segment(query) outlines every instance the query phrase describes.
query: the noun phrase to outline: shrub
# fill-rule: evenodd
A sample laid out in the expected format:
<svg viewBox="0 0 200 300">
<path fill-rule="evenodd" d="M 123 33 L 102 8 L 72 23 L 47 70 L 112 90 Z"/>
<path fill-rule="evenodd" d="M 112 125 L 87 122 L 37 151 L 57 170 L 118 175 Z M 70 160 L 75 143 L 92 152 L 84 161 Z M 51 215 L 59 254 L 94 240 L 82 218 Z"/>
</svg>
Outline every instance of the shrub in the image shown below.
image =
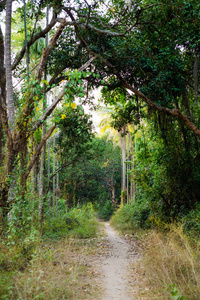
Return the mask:
<svg viewBox="0 0 200 300">
<path fill-rule="evenodd" d="M 142 203 L 144 202 L 138 203 L 134 202 L 134 203 L 124 205 L 124 206 L 119 208 L 119 209 L 114 215 L 112 218 L 112 222 L 114 226 L 120 230 L 124 231 L 128 230 L 132 231 L 137 228 L 149 228 L 150 226 L 149 215 L 150 217 L 150 208 L 148 207 L 148 203 Z"/>
<path fill-rule="evenodd" d="M 106 201 L 106 202 L 102 204 L 98 204 L 97 207 L 98 212 L 97 214 L 98 218 L 99 218 L 105 221 L 108 221 L 112 215 L 114 211 L 114 208 L 112 202 L 109 200 Z"/>
<path fill-rule="evenodd" d="M 74 208 L 68 211 L 65 216 L 65 219 L 68 224 L 68 227 L 70 231 L 70 235 L 75 236 L 79 238 L 87 238 L 96 236 L 97 229 L 98 225 L 98 223 L 94 216 L 94 212 L 93 207 L 91 203 L 87 203 L 89 204 L 85 205 L 80 208 Z"/>
<path fill-rule="evenodd" d="M 43 237 L 59 239 L 64 237 L 68 235 L 73 236 L 80 238 L 86 238 L 93 237 L 96 235 L 98 224 L 94 216 L 94 212 L 92 204 L 88 203 L 87 205 L 84 205 L 79 208 L 77 207 L 72 208 L 63 214 L 63 207 L 60 214 L 59 209 L 56 217 L 52 217 L 48 220 L 46 220 L 43 229 Z"/>
</svg>

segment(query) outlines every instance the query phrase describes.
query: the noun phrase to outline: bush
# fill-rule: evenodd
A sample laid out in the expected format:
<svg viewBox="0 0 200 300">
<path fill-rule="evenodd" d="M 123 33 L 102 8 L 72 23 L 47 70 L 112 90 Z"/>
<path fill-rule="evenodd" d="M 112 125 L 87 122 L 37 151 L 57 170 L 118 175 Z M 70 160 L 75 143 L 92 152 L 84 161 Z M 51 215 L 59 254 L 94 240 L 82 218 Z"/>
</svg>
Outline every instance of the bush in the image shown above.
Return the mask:
<svg viewBox="0 0 200 300">
<path fill-rule="evenodd" d="M 93 207 L 91 203 L 87 203 L 89 204 L 83 206 L 80 208 L 74 208 L 70 210 L 66 213 L 65 218 L 69 231 L 70 235 L 75 236 L 79 238 L 87 238 L 96 236 L 97 229 L 98 225 L 98 223 L 94 216 L 94 212 Z"/>
<path fill-rule="evenodd" d="M 183 229 L 185 233 L 189 234 L 189 235 L 194 237 L 195 239 L 199 237 L 200 235 L 200 204 L 198 204 L 195 209 L 191 211 L 185 216 L 184 216 L 182 220 L 181 220 L 183 224 Z"/>
<path fill-rule="evenodd" d="M 46 219 L 45 225 L 43 229 L 43 237 L 54 238 L 58 239 L 64 237 L 68 235 L 73 236 L 80 238 L 86 238 L 93 237 L 96 235 L 98 224 L 94 216 L 94 212 L 92 204 L 88 203 L 89 204 L 83 206 L 79 208 L 75 207 L 64 213 L 63 214 L 63 209 L 57 213 L 57 217 L 50 218 L 49 223 Z"/>
<path fill-rule="evenodd" d="M 105 221 L 108 221 L 112 215 L 114 211 L 114 209 L 113 205 L 111 201 L 107 200 L 106 202 L 102 204 L 98 204 L 97 207 L 98 212 L 97 214 L 98 218 L 99 218 Z"/>
<path fill-rule="evenodd" d="M 122 231 L 132 231 L 137 228 L 142 228 L 147 229 L 145 228 L 150 228 L 150 223 L 149 219 L 150 215 L 150 208 L 148 207 L 148 203 L 142 203 L 144 202 L 138 203 L 134 202 L 134 203 L 124 205 L 124 206 L 119 208 L 119 209 L 114 215 L 111 220 L 112 220 L 113 225 L 118 229 Z"/>
</svg>

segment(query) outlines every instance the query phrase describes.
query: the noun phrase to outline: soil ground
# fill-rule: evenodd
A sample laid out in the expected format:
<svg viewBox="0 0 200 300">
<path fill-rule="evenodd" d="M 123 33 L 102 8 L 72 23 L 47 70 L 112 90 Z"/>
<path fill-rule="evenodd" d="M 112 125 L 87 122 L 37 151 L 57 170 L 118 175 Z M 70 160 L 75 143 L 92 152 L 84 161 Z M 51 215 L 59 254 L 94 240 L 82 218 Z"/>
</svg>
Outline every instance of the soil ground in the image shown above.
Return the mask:
<svg viewBox="0 0 200 300">
<path fill-rule="evenodd" d="M 140 257 L 137 246 L 136 242 L 134 240 L 127 237 L 120 237 L 118 233 L 114 230 L 107 221 L 104 225 L 104 236 L 99 244 L 98 253 L 96 257 L 96 267 L 100 276 L 101 286 L 103 291 L 102 296 L 98 299 L 105 300 L 132 300 L 136 299 L 137 291 L 134 273 L 134 264 Z"/>
</svg>

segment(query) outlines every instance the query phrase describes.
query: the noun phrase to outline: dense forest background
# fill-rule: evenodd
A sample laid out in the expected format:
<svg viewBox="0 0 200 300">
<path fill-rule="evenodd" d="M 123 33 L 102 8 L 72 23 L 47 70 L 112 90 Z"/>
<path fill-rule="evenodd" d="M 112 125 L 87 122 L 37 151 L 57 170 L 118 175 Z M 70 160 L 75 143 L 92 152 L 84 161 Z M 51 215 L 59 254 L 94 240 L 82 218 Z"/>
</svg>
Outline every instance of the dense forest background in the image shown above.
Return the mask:
<svg viewBox="0 0 200 300">
<path fill-rule="evenodd" d="M 200 129 L 199 75 L 200 39 L 199 35 L 200 17 L 200 3 L 196 0 L 159 1 L 155 0 L 105 1 L 73 0 L 46 1 L 40 0 L 23 1 L 1 0 L 0 5 L 1 17 L 0 40 L 0 206 L 1 236 L 14 242 L 32 237 L 59 236 L 79 227 L 80 223 L 76 218 L 74 208 L 87 207 L 86 212 L 93 209 L 99 218 L 107 220 L 118 210 L 119 218 L 124 217 L 123 221 L 135 228 L 165 228 L 166 224 L 180 222 L 186 231 L 198 236 L 200 228 L 200 151 L 199 147 Z M 79 235 L 87 237 L 86 221 Z M 92 123 L 95 118 L 100 119 L 98 126 Z"/>
</svg>

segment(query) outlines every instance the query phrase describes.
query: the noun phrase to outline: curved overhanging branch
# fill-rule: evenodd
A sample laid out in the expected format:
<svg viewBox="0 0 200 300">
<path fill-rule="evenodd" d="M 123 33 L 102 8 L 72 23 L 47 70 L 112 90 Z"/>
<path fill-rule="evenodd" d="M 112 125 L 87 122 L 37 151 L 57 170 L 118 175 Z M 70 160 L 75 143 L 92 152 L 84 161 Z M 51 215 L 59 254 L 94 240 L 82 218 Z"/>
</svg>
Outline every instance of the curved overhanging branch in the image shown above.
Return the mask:
<svg viewBox="0 0 200 300">
<path fill-rule="evenodd" d="M 47 25 L 45 29 L 42 30 L 36 34 L 32 37 L 31 38 L 27 43 L 27 47 L 29 48 L 40 38 L 45 36 L 53 27 L 58 21 L 56 18 L 56 14 L 53 14 L 53 16 L 51 22 Z M 14 70 L 20 62 L 24 55 L 26 50 L 26 46 L 24 45 L 18 55 L 16 56 L 14 61 L 12 65 L 12 70 Z"/>
<path fill-rule="evenodd" d="M 142 93 L 123 80 L 124 81 L 123 86 L 125 88 L 131 91 L 137 95 L 140 99 L 144 100 L 147 104 L 147 105 L 160 112 L 164 113 L 173 117 L 176 117 L 184 122 L 187 127 L 192 131 L 200 138 L 200 130 L 191 122 L 189 118 L 182 113 L 181 112 L 178 108 L 170 109 L 159 105 L 155 103 L 147 97 Z"/>
<path fill-rule="evenodd" d="M 64 95 L 65 95 L 67 91 L 67 87 L 64 87 L 58 95 L 53 103 L 48 107 L 44 113 L 36 122 L 33 126 L 31 132 L 33 132 L 38 129 L 41 125 L 53 111 L 57 105 L 62 99 Z M 80 72 L 87 68 L 91 63 L 93 61 L 96 59 L 96 56 L 92 57 L 85 63 L 85 64 L 81 66 L 78 70 Z"/>
<path fill-rule="evenodd" d="M 125 36 L 125 35 L 128 31 L 126 28 L 126 30 L 122 32 L 118 32 L 107 29 L 101 29 L 89 23 L 90 15 L 90 14 L 86 16 L 85 15 L 86 19 L 85 24 L 79 23 L 81 22 L 76 21 L 72 14 L 72 9 L 67 7 L 63 7 L 63 9 L 70 17 L 73 21 L 75 26 L 78 26 L 84 29 L 90 29 L 100 34 L 108 35 L 116 37 L 120 37 Z"/>
<path fill-rule="evenodd" d="M 39 65 L 38 70 L 38 77 L 39 83 L 42 77 L 42 76 L 46 61 L 48 57 L 51 52 L 57 41 L 64 29 L 67 23 L 65 19 L 63 19 L 60 24 L 51 40 L 50 41 L 48 46 L 44 49 L 43 50 Z"/>
<path fill-rule="evenodd" d="M 124 88 L 125 88 L 131 91 L 137 95 L 140 99 L 144 100 L 147 104 L 147 105 L 160 112 L 164 113 L 173 117 L 177 117 L 178 119 L 183 121 L 186 126 L 193 132 L 194 132 L 197 137 L 200 138 L 200 131 L 189 118 L 182 113 L 178 108 L 170 109 L 166 107 L 161 106 L 157 104 L 151 100 L 141 92 L 133 87 L 123 78 L 121 76 L 114 66 L 106 59 L 99 54 L 95 53 L 94 51 L 90 49 L 87 43 L 80 34 L 79 29 L 78 31 L 78 26 L 75 26 L 75 30 L 78 37 L 83 43 L 88 52 L 92 55 L 98 58 L 108 67 L 112 70 L 114 75 L 122 82 Z M 73 16 L 70 16 L 72 19 L 73 21 Z"/>
</svg>

